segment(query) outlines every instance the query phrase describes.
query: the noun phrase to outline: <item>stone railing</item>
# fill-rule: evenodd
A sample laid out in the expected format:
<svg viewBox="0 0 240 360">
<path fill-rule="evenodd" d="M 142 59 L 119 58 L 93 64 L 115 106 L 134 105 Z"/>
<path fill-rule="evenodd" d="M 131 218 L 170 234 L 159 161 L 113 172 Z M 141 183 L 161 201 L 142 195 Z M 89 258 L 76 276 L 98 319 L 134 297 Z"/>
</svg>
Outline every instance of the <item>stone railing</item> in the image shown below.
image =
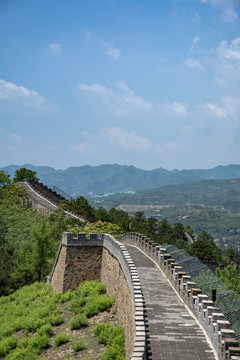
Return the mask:
<svg viewBox="0 0 240 360">
<path fill-rule="evenodd" d="M 126 355 L 127 359 L 136 360 L 142 360 L 146 359 L 147 353 L 147 338 L 148 330 L 144 299 L 139 279 L 136 268 L 125 246 L 110 235 L 104 234 L 90 234 L 90 238 L 86 238 L 86 234 L 78 234 L 77 238 L 73 238 L 73 234 L 64 232 L 63 236 L 49 280 L 54 290 L 64 292 L 70 289 L 76 289 L 79 284 L 85 280 L 99 280 L 106 284 L 107 294 L 114 294 L 118 321 L 123 323 L 125 334 L 125 341 Z"/>
<path fill-rule="evenodd" d="M 220 313 L 219 308 L 215 307 L 213 301 L 208 298 L 207 295 L 202 294 L 201 289 L 197 288 L 195 283 L 191 281 L 191 277 L 187 275 L 173 258 L 167 253 L 166 249 L 143 235 L 136 233 L 128 233 L 121 236 L 120 241 L 137 247 L 158 264 L 184 302 L 202 325 L 218 356 L 219 360 L 233 360 L 240 359 L 240 350 L 239 343 L 235 337 L 235 332 L 230 327 L 230 322 L 225 320 L 224 314 Z"/>
</svg>

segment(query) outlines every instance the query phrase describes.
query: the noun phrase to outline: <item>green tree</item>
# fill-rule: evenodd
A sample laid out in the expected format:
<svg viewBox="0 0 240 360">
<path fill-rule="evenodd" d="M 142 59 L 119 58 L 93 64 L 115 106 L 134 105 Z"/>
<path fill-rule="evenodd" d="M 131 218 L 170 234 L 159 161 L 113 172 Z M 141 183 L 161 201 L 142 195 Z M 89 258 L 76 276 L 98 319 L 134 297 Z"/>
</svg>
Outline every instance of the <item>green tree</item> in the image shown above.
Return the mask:
<svg viewBox="0 0 240 360">
<path fill-rule="evenodd" d="M 157 239 L 156 241 L 160 243 L 172 243 L 172 238 L 173 233 L 172 230 L 172 226 L 168 223 L 167 219 L 164 219 L 159 222 L 157 232 Z"/>
<path fill-rule="evenodd" d="M 49 267 L 49 260 L 53 255 L 53 243 L 51 237 L 51 233 L 49 228 L 47 228 L 46 223 L 43 219 L 40 224 L 33 229 L 32 232 L 34 238 L 33 253 L 33 258 L 34 270 L 37 272 L 39 281 L 43 280 L 44 276 L 48 273 Z"/>
<path fill-rule="evenodd" d="M 135 213 L 133 218 L 131 222 L 131 231 L 136 232 L 137 232 L 148 235 L 146 233 L 147 223 L 146 219 L 144 215 L 144 212 L 139 211 Z"/>
<path fill-rule="evenodd" d="M 227 266 L 223 268 L 224 269 L 218 268 L 216 270 L 216 276 L 218 276 L 224 283 L 228 288 L 232 290 L 239 296 L 240 296 L 240 278 L 238 270 L 233 264 L 232 262 Z"/>
<path fill-rule="evenodd" d="M 202 230 L 198 235 L 197 239 L 199 240 L 208 241 L 213 240 L 213 236 L 206 231 L 204 230 Z"/>
<path fill-rule="evenodd" d="M 222 253 L 221 251 L 212 240 L 207 241 L 201 238 L 199 238 L 189 247 L 189 251 L 192 256 L 195 256 L 199 258 L 199 260 L 206 261 L 215 261 L 219 264 L 223 263 L 222 262 Z"/>
<path fill-rule="evenodd" d="M 27 179 L 30 179 L 38 181 L 40 179 L 36 177 L 36 172 L 25 168 L 21 168 L 18 170 L 16 170 L 13 180 L 13 182 L 23 181 Z"/>
<path fill-rule="evenodd" d="M 11 182 L 10 178 L 10 174 L 9 174 L 6 172 L 2 170 L 0 170 L 0 188 L 10 184 Z"/>
<path fill-rule="evenodd" d="M 182 240 L 187 241 L 187 239 L 185 233 L 185 227 L 180 223 L 178 222 L 174 224 L 172 230 L 173 238 L 175 242 L 178 240 Z"/>
<path fill-rule="evenodd" d="M 94 221 L 96 217 L 95 209 L 90 205 L 87 199 L 82 196 L 80 196 L 75 199 L 75 200 L 70 201 L 74 209 L 81 215 L 87 219 L 91 221 Z"/>
<path fill-rule="evenodd" d="M 101 207 L 99 207 L 96 211 L 95 209 L 96 216 L 96 220 L 104 221 L 109 222 L 111 221 L 111 217 L 107 210 L 105 208 Z"/>
<path fill-rule="evenodd" d="M 109 213 L 111 220 L 112 223 L 116 224 L 121 227 L 122 230 L 125 231 L 127 226 L 130 222 L 131 220 L 128 214 L 128 213 L 123 210 L 119 210 L 115 208 L 111 208 L 113 209 L 110 209 L 108 213 Z"/>
</svg>

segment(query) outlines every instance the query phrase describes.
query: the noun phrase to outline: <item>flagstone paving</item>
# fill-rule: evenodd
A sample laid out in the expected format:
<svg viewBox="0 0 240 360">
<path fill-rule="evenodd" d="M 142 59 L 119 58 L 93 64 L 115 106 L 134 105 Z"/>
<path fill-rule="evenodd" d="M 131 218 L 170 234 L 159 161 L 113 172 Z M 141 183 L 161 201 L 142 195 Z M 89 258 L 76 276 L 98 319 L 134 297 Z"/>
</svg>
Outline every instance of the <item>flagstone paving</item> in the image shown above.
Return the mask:
<svg viewBox="0 0 240 360">
<path fill-rule="evenodd" d="M 137 268 L 138 275 L 140 279 L 145 300 L 149 325 L 150 341 L 150 349 L 148 359 L 159 360 L 212 360 L 217 359 L 212 348 L 211 348 L 203 331 L 199 324 L 187 309 L 183 302 L 178 296 L 168 280 L 163 273 L 152 260 L 135 247 L 127 245 L 127 249 Z"/>
</svg>

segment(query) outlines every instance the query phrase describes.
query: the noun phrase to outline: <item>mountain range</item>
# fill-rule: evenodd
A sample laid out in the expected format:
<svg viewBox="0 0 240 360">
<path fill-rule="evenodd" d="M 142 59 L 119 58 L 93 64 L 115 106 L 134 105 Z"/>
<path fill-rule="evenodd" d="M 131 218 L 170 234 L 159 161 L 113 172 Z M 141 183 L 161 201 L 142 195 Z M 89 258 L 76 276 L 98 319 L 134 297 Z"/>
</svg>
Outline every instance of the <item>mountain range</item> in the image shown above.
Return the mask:
<svg viewBox="0 0 240 360">
<path fill-rule="evenodd" d="M 107 164 L 96 166 L 91 166 L 87 165 L 78 167 L 70 167 L 65 170 L 59 170 L 46 166 L 36 166 L 29 164 L 25 164 L 20 166 L 16 165 L 9 165 L 0 169 L 6 171 L 13 177 L 16 170 L 24 167 L 33 171 L 36 171 L 37 175 L 41 182 L 50 187 L 54 185 L 58 187 L 72 197 L 76 197 L 80 195 L 88 196 L 95 195 L 101 195 L 109 193 L 125 192 L 145 190 L 157 188 L 167 185 L 179 184 L 191 182 L 196 182 L 204 180 L 223 180 L 227 179 L 240 178 L 240 165 L 236 165 L 218 166 L 211 169 L 173 170 L 168 170 L 161 168 L 150 170 L 143 170 L 132 166 L 113 164 Z"/>
</svg>

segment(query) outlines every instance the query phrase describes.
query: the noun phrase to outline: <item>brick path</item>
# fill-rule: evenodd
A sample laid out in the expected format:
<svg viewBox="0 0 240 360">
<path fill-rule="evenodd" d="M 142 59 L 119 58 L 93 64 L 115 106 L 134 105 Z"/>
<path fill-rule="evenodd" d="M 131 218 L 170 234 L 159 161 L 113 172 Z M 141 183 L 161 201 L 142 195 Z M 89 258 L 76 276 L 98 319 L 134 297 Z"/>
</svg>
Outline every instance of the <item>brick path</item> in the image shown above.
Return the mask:
<svg viewBox="0 0 240 360">
<path fill-rule="evenodd" d="M 149 359 L 158 360 L 213 360 L 217 359 L 214 354 L 207 341 L 202 329 L 188 311 L 182 301 L 178 296 L 161 270 L 157 267 L 155 263 L 151 260 L 139 250 L 132 246 L 126 246 L 129 253 L 137 268 L 146 304 L 146 308 L 149 324 L 151 353 L 149 355 Z"/>
</svg>

